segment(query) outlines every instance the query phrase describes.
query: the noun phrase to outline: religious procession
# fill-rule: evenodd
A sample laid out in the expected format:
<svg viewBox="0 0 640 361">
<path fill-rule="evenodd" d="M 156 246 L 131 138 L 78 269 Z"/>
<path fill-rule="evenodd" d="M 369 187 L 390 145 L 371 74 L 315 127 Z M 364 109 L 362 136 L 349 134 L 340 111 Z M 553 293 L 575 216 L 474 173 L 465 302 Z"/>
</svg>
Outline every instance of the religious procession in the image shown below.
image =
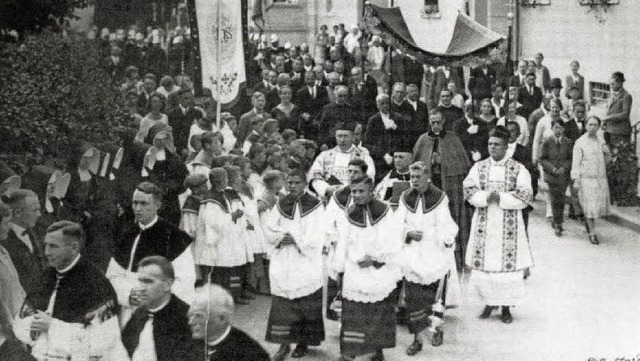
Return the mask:
<svg viewBox="0 0 640 361">
<path fill-rule="evenodd" d="M 0 113 L 0 360 L 146 361 L 375 360 L 502 360 L 635 359 L 640 322 L 635 271 L 640 271 L 637 225 L 614 221 L 638 207 L 637 121 L 631 98 L 640 88 L 625 85 L 633 63 L 595 64 L 595 56 L 576 39 L 571 59 L 557 45 L 531 40 L 539 29 L 534 1 L 452 0 L 386 0 L 361 2 L 318 0 L 197 0 L 145 1 L 99 0 L 92 3 L 0 5 L 0 12 L 18 14 L 0 21 L 0 61 L 8 65 L 1 72 Z M 595 7 L 566 21 L 615 21 L 617 7 Z M 547 0 L 539 11 L 560 12 L 582 7 Z"/>
</svg>

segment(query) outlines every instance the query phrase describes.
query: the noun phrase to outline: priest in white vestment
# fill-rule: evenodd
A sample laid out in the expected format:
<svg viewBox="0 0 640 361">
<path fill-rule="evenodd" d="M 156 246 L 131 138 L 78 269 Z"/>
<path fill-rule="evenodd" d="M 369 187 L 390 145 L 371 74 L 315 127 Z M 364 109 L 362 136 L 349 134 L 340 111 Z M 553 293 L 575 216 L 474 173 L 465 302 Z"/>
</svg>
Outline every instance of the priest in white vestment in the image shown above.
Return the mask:
<svg viewBox="0 0 640 361">
<path fill-rule="evenodd" d="M 506 155 L 508 145 L 509 131 L 500 125 L 490 132 L 489 145 L 490 158 L 475 163 L 463 183 L 465 198 L 475 209 L 472 224 L 472 228 L 466 255 L 466 265 L 472 269 L 470 282 L 477 290 L 485 305 L 481 318 L 486 318 L 500 305 L 502 309 L 501 319 L 505 323 L 511 323 L 513 319 L 509 308 L 519 303 L 525 295 L 524 270 L 533 264 L 527 233 L 525 230 L 522 212 L 532 201 L 531 176 L 524 166 Z"/>
</svg>

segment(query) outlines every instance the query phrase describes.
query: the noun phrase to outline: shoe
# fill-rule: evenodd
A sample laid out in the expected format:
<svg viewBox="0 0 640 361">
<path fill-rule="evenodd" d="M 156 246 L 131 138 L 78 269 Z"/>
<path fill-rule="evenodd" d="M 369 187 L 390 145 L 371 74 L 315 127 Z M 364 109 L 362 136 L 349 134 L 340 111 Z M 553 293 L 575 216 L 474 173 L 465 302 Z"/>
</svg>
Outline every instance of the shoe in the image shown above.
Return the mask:
<svg viewBox="0 0 640 361">
<path fill-rule="evenodd" d="M 562 236 L 562 230 L 559 228 L 555 228 L 555 235 L 558 237 Z"/>
<path fill-rule="evenodd" d="M 562 232 L 564 231 L 563 226 L 560 222 L 558 225 L 557 223 L 557 229 L 561 230 L 559 231 Z"/>
<path fill-rule="evenodd" d="M 386 360 L 384 358 L 383 352 L 382 350 L 378 350 L 370 359 L 372 361 L 382 361 Z"/>
<path fill-rule="evenodd" d="M 298 344 L 291 355 L 292 358 L 300 358 L 304 356 L 308 353 L 308 346 L 303 344 Z"/>
<path fill-rule="evenodd" d="M 249 303 L 249 301 L 242 298 L 237 298 L 233 300 L 236 305 L 248 305 Z"/>
<path fill-rule="evenodd" d="M 435 347 L 441 346 L 443 343 L 443 330 L 440 328 L 439 327 L 433 335 L 431 341 L 432 346 Z"/>
<path fill-rule="evenodd" d="M 523 279 L 528 279 L 531 273 L 530 270 L 530 268 L 525 268 L 524 272 L 523 273 Z"/>
<path fill-rule="evenodd" d="M 273 361 L 284 361 L 288 355 L 290 353 L 291 349 L 290 345 L 282 345 L 278 350 L 273 356 L 271 359 Z"/>
<path fill-rule="evenodd" d="M 255 295 L 254 295 L 248 291 L 245 291 L 241 296 L 241 298 L 249 300 L 254 300 L 256 299 Z"/>
<path fill-rule="evenodd" d="M 496 309 L 498 307 L 494 306 L 485 306 L 484 310 L 483 311 L 479 317 L 485 319 L 491 316 L 492 311 Z"/>
<path fill-rule="evenodd" d="M 419 340 L 414 340 L 414 342 L 407 348 L 406 353 L 407 355 L 412 356 L 416 355 L 418 352 L 422 350 L 423 346 L 422 342 L 417 341 Z"/>
<path fill-rule="evenodd" d="M 599 244 L 599 241 L 596 235 L 589 235 L 589 239 L 592 244 L 597 245 Z"/>
<path fill-rule="evenodd" d="M 508 307 L 502 307 L 502 312 L 501 319 L 503 323 L 510 324 L 513 320 L 513 318 Z"/>
</svg>

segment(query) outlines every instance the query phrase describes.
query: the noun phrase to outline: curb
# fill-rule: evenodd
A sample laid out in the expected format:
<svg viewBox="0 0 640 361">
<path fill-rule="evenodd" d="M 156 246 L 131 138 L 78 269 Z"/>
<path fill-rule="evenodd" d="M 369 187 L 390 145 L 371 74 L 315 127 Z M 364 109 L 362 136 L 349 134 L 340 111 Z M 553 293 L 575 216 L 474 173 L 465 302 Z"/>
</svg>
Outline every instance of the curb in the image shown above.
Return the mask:
<svg viewBox="0 0 640 361">
<path fill-rule="evenodd" d="M 611 206 L 611 214 L 602 218 L 606 220 L 611 223 L 628 228 L 636 232 L 640 233 L 640 213 L 637 218 L 633 216 L 620 211 L 617 208 L 619 207 Z M 634 207 L 628 207 L 631 208 L 636 208 Z"/>
</svg>

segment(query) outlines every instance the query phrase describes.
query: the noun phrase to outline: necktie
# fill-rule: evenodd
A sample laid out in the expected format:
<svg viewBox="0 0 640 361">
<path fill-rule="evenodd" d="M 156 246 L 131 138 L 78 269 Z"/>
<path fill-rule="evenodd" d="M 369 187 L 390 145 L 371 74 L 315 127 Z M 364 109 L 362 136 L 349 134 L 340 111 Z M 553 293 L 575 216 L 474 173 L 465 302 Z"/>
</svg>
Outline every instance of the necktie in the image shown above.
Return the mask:
<svg viewBox="0 0 640 361">
<path fill-rule="evenodd" d="M 530 95 L 533 95 L 533 87 L 529 87 L 529 91 Z"/>
</svg>

